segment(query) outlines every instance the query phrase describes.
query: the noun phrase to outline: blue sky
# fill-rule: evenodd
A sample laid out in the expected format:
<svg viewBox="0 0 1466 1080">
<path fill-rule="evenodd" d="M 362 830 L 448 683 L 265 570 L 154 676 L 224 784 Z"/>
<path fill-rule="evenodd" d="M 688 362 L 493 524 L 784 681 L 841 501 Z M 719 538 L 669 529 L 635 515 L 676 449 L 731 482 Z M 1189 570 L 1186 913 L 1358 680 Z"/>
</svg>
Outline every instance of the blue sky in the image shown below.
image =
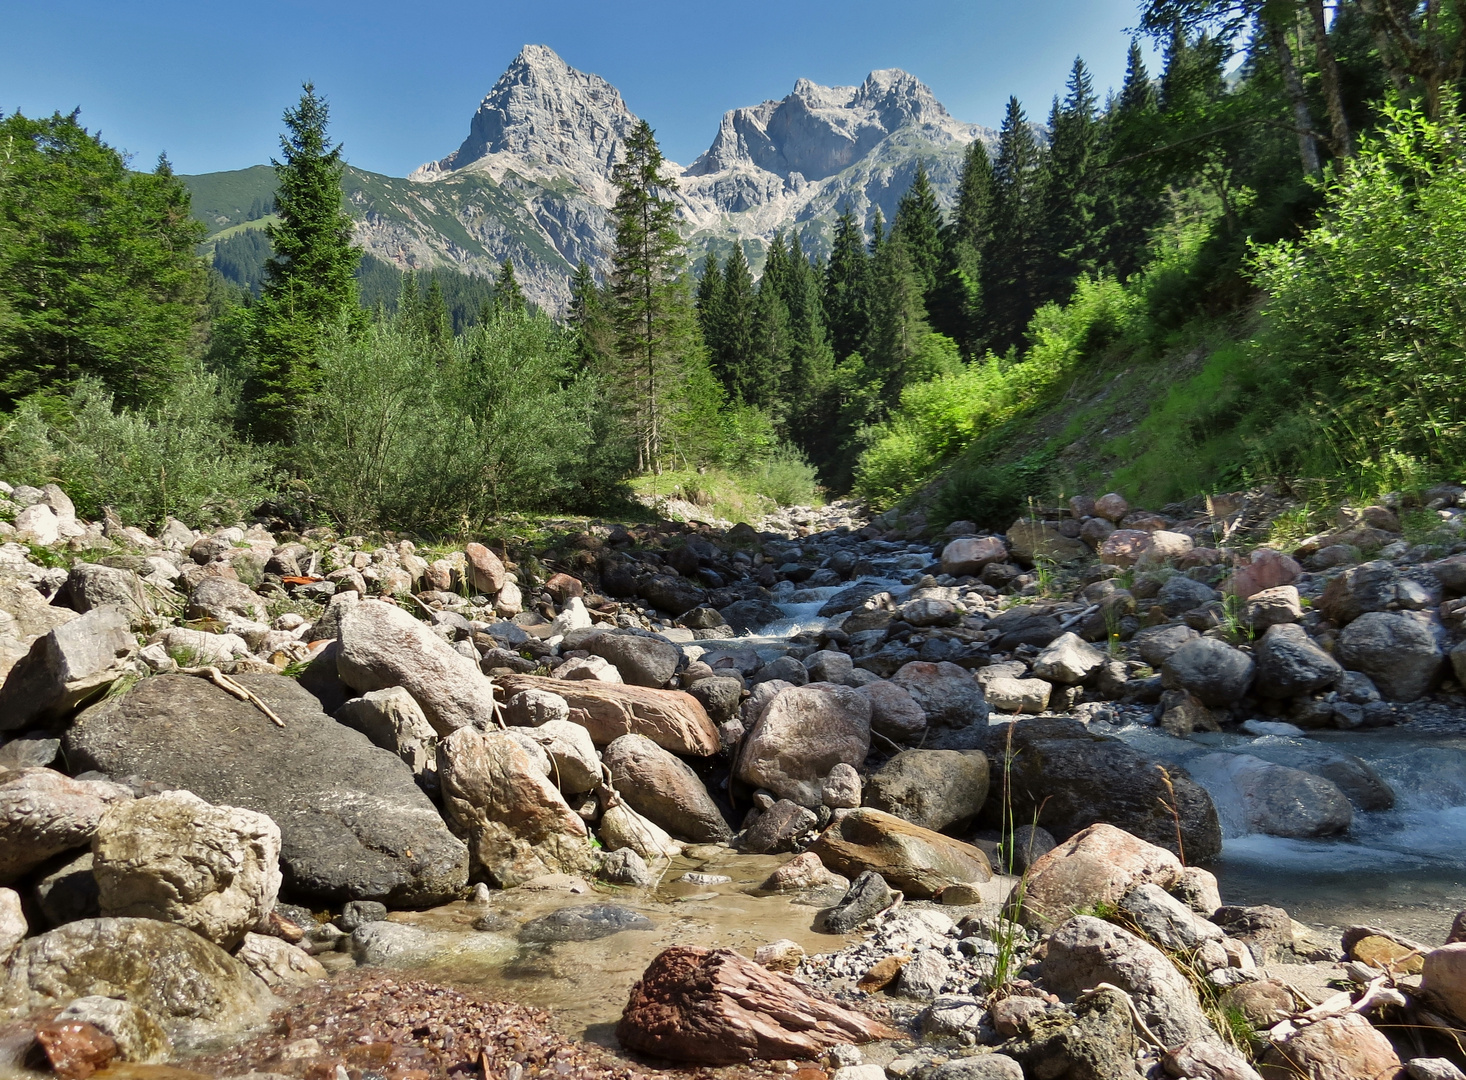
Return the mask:
<svg viewBox="0 0 1466 1080">
<path fill-rule="evenodd" d="M 524 43 L 548 44 L 575 67 L 598 73 L 619 87 L 632 110 L 652 122 L 667 156 L 686 165 L 710 143 L 724 110 L 786 95 L 800 76 L 825 84 L 857 84 L 871 68 L 902 67 L 926 82 L 957 118 L 996 127 L 1009 94 L 1018 94 L 1033 119 L 1042 120 L 1076 53 L 1090 63 L 1100 92 L 1121 82 L 1130 28 L 1139 20 L 1136 0 L 884 0 L 682 3 L 665 0 L 536 3 L 523 0 L 356 0 L 258 0 L 248 5 L 199 0 L 0 0 L 0 110 L 39 114 L 81 106 L 83 122 L 145 166 L 165 149 L 181 173 L 237 168 L 266 161 L 275 149 L 282 112 L 309 77 L 331 102 L 333 130 L 354 165 L 399 176 L 458 147 L 478 102 Z"/>
</svg>

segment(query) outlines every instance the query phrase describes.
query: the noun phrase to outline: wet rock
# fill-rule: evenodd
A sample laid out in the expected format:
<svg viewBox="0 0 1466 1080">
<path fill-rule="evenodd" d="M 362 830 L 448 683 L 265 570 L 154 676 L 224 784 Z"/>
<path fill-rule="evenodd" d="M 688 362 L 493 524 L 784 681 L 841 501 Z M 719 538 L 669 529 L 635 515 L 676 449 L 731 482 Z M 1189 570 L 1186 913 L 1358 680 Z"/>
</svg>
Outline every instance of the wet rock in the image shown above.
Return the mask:
<svg viewBox="0 0 1466 1080">
<path fill-rule="evenodd" d="M 1403 1065 L 1388 1039 L 1358 1013 L 1318 1021 L 1298 1030 L 1284 1042 L 1272 1044 L 1264 1056 L 1259 1070 L 1264 1080 L 1293 1080 L 1300 1075 L 1315 1080 L 1373 1080 L 1398 1077 Z"/>
<path fill-rule="evenodd" d="M 629 1050 L 668 1060 L 718 1065 L 777 1058 L 817 1059 L 832 1046 L 898 1037 L 893 1030 L 732 951 L 675 947 L 660 953 L 634 987 L 616 1032 L 618 1041 Z"/>
<path fill-rule="evenodd" d="M 451 818 L 467 836 L 475 874 L 481 874 L 500 887 L 513 887 L 541 874 L 557 871 L 574 873 L 590 868 L 589 833 L 583 820 L 569 806 L 541 766 L 510 733 L 461 728 L 439 744 L 439 773 L 445 807 Z"/>
<path fill-rule="evenodd" d="M 1338 653 L 1345 666 L 1371 678 L 1386 700 L 1404 702 L 1415 701 L 1430 688 L 1440 674 L 1443 664 L 1443 654 L 1428 623 L 1419 615 L 1403 612 L 1372 611 L 1361 615 L 1343 629 L 1338 640 Z"/>
<path fill-rule="evenodd" d="M 40 878 L 35 887 L 35 899 L 47 925 L 53 927 L 86 918 L 100 917 L 99 897 L 95 878 L 92 872 L 92 856 L 89 850 L 76 855 Z"/>
<path fill-rule="evenodd" d="M 277 1002 L 262 983 L 243 964 L 215 945 L 182 926 L 148 919 L 102 919 L 75 922 L 26 941 L 13 957 L 0 997 L 0 1005 L 10 1016 L 64 1004 L 78 998 L 94 995 L 130 1002 L 159 1020 L 174 1039 L 188 1041 L 247 1028 L 264 1022 Z"/>
<path fill-rule="evenodd" d="M 341 914 L 334 921 L 339 928 L 349 934 L 358 928 L 369 923 L 385 920 L 388 913 L 386 906 L 376 901 L 351 901 L 344 905 Z"/>
<path fill-rule="evenodd" d="M 726 623 L 736 634 L 755 633 L 770 625 L 786 618 L 783 612 L 775 605 L 767 601 L 753 599 L 738 601 L 720 610 L 721 615 Z"/>
<path fill-rule="evenodd" d="M 9 889 L 0 888 L 0 964 L 4 963 L 28 934 L 29 928 L 23 911 L 19 894 Z"/>
<path fill-rule="evenodd" d="M 234 807 L 213 806 L 187 791 L 172 791 L 115 805 L 102 818 L 93 841 L 93 872 L 98 882 L 100 910 L 107 917 L 149 918 L 183 925 L 225 949 L 231 949 L 274 908 L 280 885 L 280 830 L 266 815 Z"/>
<path fill-rule="evenodd" d="M 144 680 L 126 694 L 95 705 L 78 717 L 64 738 L 68 761 L 76 769 L 95 769 L 112 776 L 137 776 L 171 788 L 187 790 L 216 805 L 238 806 L 268 815 L 281 830 L 281 864 L 287 892 L 325 900 L 378 899 L 401 906 L 428 905 L 452 899 L 467 881 L 467 853 L 399 758 L 323 714 L 316 699 L 293 680 L 277 675 L 239 674 L 233 677 L 272 708 L 285 725 L 277 728 L 258 709 L 199 678 L 165 675 Z"/>
<path fill-rule="evenodd" d="M 876 870 L 892 886 L 917 899 L 934 897 L 950 884 L 990 881 L 992 873 L 988 860 L 979 849 L 885 813 L 861 807 L 830 825 L 810 847 L 827 867 L 852 878 L 867 870 Z"/>
<path fill-rule="evenodd" d="M 1199 638 L 1180 647 L 1165 660 L 1162 671 L 1165 687 L 1172 689 L 1184 689 L 1195 695 L 1205 705 L 1212 708 L 1229 706 L 1243 697 L 1251 686 L 1254 672 L 1254 661 L 1244 652 L 1214 638 Z"/>
<path fill-rule="evenodd" d="M 527 690 L 549 691 L 565 699 L 571 711 L 569 718 L 587 729 L 596 745 L 602 747 L 627 733 L 644 735 L 663 748 L 677 754 L 706 757 L 716 753 L 720 745 L 717 729 L 698 700 L 685 692 L 587 682 L 565 682 L 528 675 L 503 676 L 499 681 L 509 696 Z"/>
<path fill-rule="evenodd" d="M 113 608 L 99 608 L 59 626 L 33 641 L 27 654 L 11 667 L 0 690 L 0 731 L 12 731 L 62 719 L 100 695 L 126 672 L 124 661 L 136 648 L 126 616 Z"/>
<path fill-rule="evenodd" d="M 864 805 L 895 815 L 924 828 L 937 831 L 970 822 L 981 809 L 987 797 L 989 784 L 988 758 L 981 751 L 907 750 L 896 755 L 871 776 L 862 794 Z"/>
<path fill-rule="evenodd" d="M 1332 782 L 1301 770 L 1274 764 L 1250 755 L 1215 753 L 1192 759 L 1188 764 L 1194 773 L 1228 783 L 1237 792 L 1242 819 L 1248 831 L 1299 839 L 1342 834 L 1351 826 L 1353 813 L 1348 799 Z"/>
<path fill-rule="evenodd" d="M 624 682 L 631 685 L 657 688 L 665 686 L 675 673 L 682 655 L 675 645 L 660 638 L 618 633 L 603 633 L 592 638 L 583 647 L 613 664 L 620 673 Z"/>
<path fill-rule="evenodd" d="M 492 725 L 495 712 L 492 684 L 475 662 L 457 653 L 448 643 L 400 607 L 369 599 L 347 608 L 340 621 L 339 673 L 344 683 L 361 693 L 398 686 L 407 690 L 421 707 L 428 722 L 441 737 L 473 724 Z"/>
<path fill-rule="evenodd" d="M 1065 633 L 1053 641 L 1033 660 L 1033 673 L 1036 678 L 1062 684 L 1074 684 L 1082 682 L 1095 673 L 1106 661 L 1105 655 L 1073 633 Z"/>
<path fill-rule="evenodd" d="M 518 936 L 521 941 L 538 943 L 591 941 L 629 930 L 646 930 L 654 928 L 653 922 L 645 916 L 625 906 L 609 904 L 597 904 L 561 909 L 529 921 L 520 928 Z"/>
<path fill-rule="evenodd" d="M 653 875 L 644 858 L 629 847 L 607 852 L 603 856 L 597 873 L 600 878 L 612 884 L 626 885 L 636 887 L 647 887 L 653 883 Z"/>
<path fill-rule="evenodd" d="M 760 886 L 761 890 L 779 893 L 797 892 L 821 888 L 836 888 L 847 890 L 851 887 L 848 879 L 825 868 L 817 855 L 812 852 L 804 852 L 778 868 Z"/>
<path fill-rule="evenodd" d="M 739 842 L 740 849 L 751 854 L 767 854 L 790 850 L 796 841 L 816 827 L 818 819 L 814 812 L 788 799 L 781 799 L 760 815 L 756 821 L 744 831 Z"/>
<path fill-rule="evenodd" d="M 325 967 L 302 949 L 277 937 L 246 933 L 234 955 L 272 990 L 283 990 L 293 987 L 308 986 L 329 976 Z"/>
<path fill-rule="evenodd" d="M 1006 561 L 1007 551 L 1001 538 L 991 537 L 965 537 L 952 540 L 944 548 L 940 557 L 942 573 L 957 577 L 978 575 L 990 563 Z"/>
<path fill-rule="evenodd" d="M 1071 912 L 1101 905 L 1116 905 L 1140 884 L 1153 884 L 1167 890 L 1181 880 L 1182 868 L 1178 858 L 1168 850 L 1146 842 L 1109 824 L 1098 823 L 1080 832 L 1039 858 L 1030 869 L 1028 884 L 1024 894 L 1022 916 L 1027 925 L 1049 928 L 1063 921 Z"/>
<path fill-rule="evenodd" d="M 674 857 L 682 852 L 682 844 L 672 839 L 668 833 L 653 822 L 638 813 L 614 793 L 607 802 L 603 797 L 604 807 L 597 828 L 598 835 L 604 849 L 610 851 L 630 848 L 646 860 L 659 860 Z"/>
<path fill-rule="evenodd" d="M 89 995 L 73 1001 L 56 1016 L 56 1023 L 88 1023 L 114 1041 L 118 1060 L 142 1064 L 155 1064 L 167 1061 L 172 1054 L 172 1045 L 167 1033 L 156 1019 L 135 1004 L 97 995 Z"/>
<path fill-rule="evenodd" d="M 1193 988 L 1164 954 L 1124 929 L 1089 916 L 1077 916 L 1060 925 L 1050 938 L 1042 969 L 1045 985 L 1062 996 L 1071 996 L 1106 982 L 1129 993 L 1143 1020 L 1168 1047 L 1214 1034 Z"/>
<path fill-rule="evenodd" d="M 702 590 L 683 577 L 660 575 L 644 581 L 640 586 L 640 593 L 653 607 L 674 617 L 680 616 L 705 602 L 706 596 Z"/>
<path fill-rule="evenodd" d="M 52 1072 L 63 1080 L 84 1080 L 113 1060 L 117 1055 L 117 1047 L 114 1040 L 89 1023 L 74 1021 L 53 1021 L 38 1025 L 35 1031 L 35 1039 L 42 1049 Z"/>
<path fill-rule="evenodd" d="M 823 925 L 825 931 L 834 934 L 847 934 L 895 903 L 896 897 L 882 876 L 874 871 L 864 871 L 857 876 L 840 902 L 824 914 Z"/>
<path fill-rule="evenodd" d="M 736 767 L 738 778 L 754 787 L 762 787 L 805 806 L 816 807 L 821 804 L 821 781 L 837 763 L 861 766 L 870 750 L 871 701 L 852 688 L 823 684 L 784 688 L 768 705 L 742 745 Z"/>
<path fill-rule="evenodd" d="M 926 713 L 913 697 L 900 685 L 882 680 L 858 687 L 857 691 L 871 702 L 871 726 L 873 731 L 898 743 L 916 741 L 927 728 Z"/>
<path fill-rule="evenodd" d="M 1110 823 L 1152 844 L 1175 849 L 1178 815 L 1187 861 L 1204 862 L 1216 857 L 1221 851 L 1221 830 L 1215 806 L 1207 792 L 1176 765 L 1163 765 L 1111 737 L 1095 734 L 1074 720 L 1039 718 L 1021 720 L 1011 726 L 1013 758 L 1008 768 L 1014 819 L 1031 822 L 1035 819 L 1057 837 L 1066 839 L 1099 821 Z M 1006 754 L 1006 743 L 990 747 L 995 755 Z"/>
<path fill-rule="evenodd" d="M 891 681 L 906 690 L 922 709 L 928 725 L 961 728 L 973 724 L 984 725 L 988 723 L 989 710 L 980 686 L 965 669 L 951 663 L 915 661 L 904 665 L 893 675 Z"/>
<path fill-rule="evenodd" d="M 1343 669 L 1339 662 L 1313 642 L 1304 629 L 1294 623 L 1280 623 L 1270 627 L 1255 647 L 1256 668 L 1255 689 L 1260 696 L 1274 698 L 1290 698 L 1323 690 L 1334 685 L 1342 675 Z"/>
<path fill-rule="evenodd" d="M 612 778 L 613 786 L 632 807 L 677 838 L 694 842 L 723 842 L 732 838 L 732 832 L 702 782 L 689 766 L 645 736 L 625 735 L 611 743 L 604 752 L 602 759 Z"/>
</svg>

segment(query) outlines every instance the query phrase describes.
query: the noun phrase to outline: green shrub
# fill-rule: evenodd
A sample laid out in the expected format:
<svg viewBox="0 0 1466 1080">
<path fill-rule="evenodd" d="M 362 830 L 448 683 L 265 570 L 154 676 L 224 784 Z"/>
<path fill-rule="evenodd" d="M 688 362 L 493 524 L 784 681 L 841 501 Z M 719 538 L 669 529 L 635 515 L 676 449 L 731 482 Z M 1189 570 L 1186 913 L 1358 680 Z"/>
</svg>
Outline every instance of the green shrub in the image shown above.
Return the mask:
<svg viewBox="0 0 1466 1080">
<path fill-rule="evenodd" d="M 815 468 L 798 449 L 786 444 L 778 447 L 762 464 L 754 475 L 753 488 L 759 495 L 771 500 L 778 506 L 817 505 L 822 499 Z"/>
<path fill-rule="evenodd" d="M 104 505 L 113 508 L 124 520 L 152 527 L 170 514 L 194 525 L 236 521 L 253 512 L 276 488 L 277 473 L 267 452 L 240 439 L 231 426 L 238 400 L 236 390 L 218 377 L 195 366 L 174 383 L 164 398 L 140 409 L 116 409 L 112 395 L 97 380 L 83 379 L 64 398 L 34 397 L 24 400 L 13 415 L 0 422 L 0 472 L 12 483 L 42 484 L 56 481 L 67 492 L 83 519 L 100 519 Z"/>
</svg>

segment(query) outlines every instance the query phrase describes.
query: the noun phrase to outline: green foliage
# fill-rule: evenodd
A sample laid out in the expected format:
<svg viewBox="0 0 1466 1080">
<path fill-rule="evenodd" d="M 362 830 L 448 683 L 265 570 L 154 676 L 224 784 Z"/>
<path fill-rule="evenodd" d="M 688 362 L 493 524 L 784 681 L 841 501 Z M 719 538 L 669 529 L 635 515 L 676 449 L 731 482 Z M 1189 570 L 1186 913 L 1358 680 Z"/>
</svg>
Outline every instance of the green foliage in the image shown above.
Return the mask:
<svg viewBox="0 0 1466 1080">
<path fill-rule="evenodd" d="M 508 511 L 589 508 L 615 501 L 626 463 L 614 438 L 595 446 L 598 382 L 575 361 L 575 336 L 541 314 L 502 312 L 449 344 L 446 357 L 408 313 L 358 336 L 342 324 L 321 354 L 320 391 L 310 415 L 311 440 L 301 448 L 305 480 L 326 511 L 347 530 L 391 527 L 445 533 L 475 530 Z"/>
<path fill-rule="evenodd" d="M 79 124 L 76 114 L 34 120 L 17 113 L 0 120 L 0 409 L 11 408 L 25 396 L 39 391 L 63 392 L 86 376 L 98 378 L 122 401 L 134 406 L 151 400 L 185 369 L 188 349 L 201 314 L 206 273 L 194 250 L 205 230 L 189 216 L 189 195 L 162 157 L 153 172 L 130 172 L 122 155 Z"/>
<path fill-rule="evenodd" d="M 280 220 L 266 227 L 273 254 L 265 266 L 265 279 L 260 299 L 250 313 L 251 351 L 256 368 L 248 385 L 251 425 L 264 439 L 292 442 L 301 408 L 317 387 L 317 355 L 325 336 L 343 320 L 358 328 L 363 324 L 354 277 L 361 251 L 352 245 L 353 222 L 343 207 L 341 145 L 331 146 L 327 131 L 329 111 L 326 103 L 307 82 L 298 105 L 283 115 L 288 134 L 281 137 L 283 160 L 272 160 L 277 180 L 276 205 Z"/>
<path fill-rule="evenodd" d="M 1257 363 L 1273 392 L 1273 431 L 1257 450 L 1281 465 L 1297 468 L 1330 463 L 1368 485 L 1391 485 L 1466 464 L 1465 317 L 1459 284 L 1466 274 L 1466 133 L 1455 101 L 1444 102 L 1438 123 L 1421 111 L 1394 105 L 1385 107 L 1386 123 L 1377 136 L 1366 140 L 1357 158 L 1325 184 L 1326 205 L 1318 225 L 1300 239 L 1260 249 L 1254 265 L 1258 283 L 1270 294 Z M 1283 410 L 1304 420 L 1290 422 Z"/>
<path fill-rule="evenodd" d="M 112 394 L 96 379 L 81 379 L 65 398 L 28 397 L 10 418 L 0 423 L 0 471 L 14 482 L 38 485 L 56 481 L 68 492 L 81 516 L 99 521 L 104 506 L 113 508 L 124 520 L 157 526 L 168 514 L 195 525 L 234 521 L 251 513 L 273 491 L 276 478 L 269 455 L 236 437 L 231 421 L 239 396 L 226 382 L 196 366 L 186 371 L 163 398 L 141 409 L 117 408 Z"/>
<path fill-rule="evenodd" d="M 820 492 L 815 469 L 800 451 L 787 445 L 781 445 L 774 450 L 762 464 L 755 475 L 753 485 L 756 492 L 780 506 L 817 505 L 820 501 Z"/>
</svg>

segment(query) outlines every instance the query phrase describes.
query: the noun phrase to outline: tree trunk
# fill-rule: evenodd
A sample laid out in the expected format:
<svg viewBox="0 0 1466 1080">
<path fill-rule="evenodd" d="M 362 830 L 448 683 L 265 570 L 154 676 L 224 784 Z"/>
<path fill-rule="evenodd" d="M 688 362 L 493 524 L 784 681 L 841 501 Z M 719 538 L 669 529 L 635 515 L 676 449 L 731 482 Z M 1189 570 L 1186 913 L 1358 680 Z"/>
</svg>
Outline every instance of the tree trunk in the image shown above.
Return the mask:
<svg viewBox="0 0 1466 1080">
<path fill-rule="evenodd" d="M 1324 0 L 1308 0 L 1313 41 L 1320 73 L 1320 79 L 1330 119 L 1333 153 L 1340 157 L 1352 157 L 1354 152 L 1352 135 L 1343 103 L 1338 66 L 1329 42 L 1326 21 Z"/>
<path fill-rule="evenodd" d="M 1263 18 L 1267 27 L 1269 38 L 1280 67 L 1285 91 L 1296 128 L 1301 164 L 1306 175 L 1313 175 L 1319 172 L 1320 166 L 1312 119 L 1309 112 L 1305 91 L 1282 25 L 1275 17 L 1264 14 Z"/>
</svg>

